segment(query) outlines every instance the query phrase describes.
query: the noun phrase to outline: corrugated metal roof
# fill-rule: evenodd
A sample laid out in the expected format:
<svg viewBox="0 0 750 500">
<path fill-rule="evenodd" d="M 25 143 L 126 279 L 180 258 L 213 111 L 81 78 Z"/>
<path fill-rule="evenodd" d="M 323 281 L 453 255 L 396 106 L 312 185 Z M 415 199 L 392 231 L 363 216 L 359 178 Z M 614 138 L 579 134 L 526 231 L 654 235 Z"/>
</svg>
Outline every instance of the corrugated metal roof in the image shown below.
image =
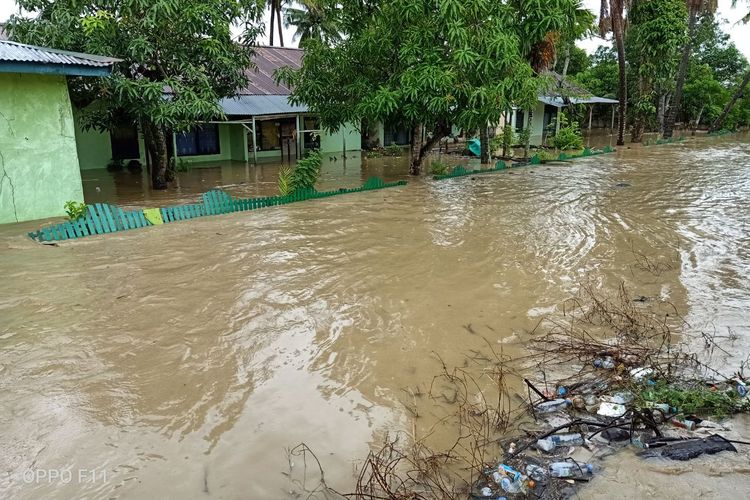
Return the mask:
<svg viewBox="0 0 750 500">
<path fill-rule="evenodd" d="M 5 28 L 5 24 L 1 23 L 0 24 L 0 41 L 4 40 L 8 40 L 8 36 Z"/>
<path fill-rule="evenodd" d="M 594 96 L 588 97 L 570 97 L 569 100 L 571 104 L 617 104 L 618 100 Z M 567 105 L 561 97 L 555 96 L 539 96 L 539 101 L 552 106 L 559 107 L 565 107 Z"/>
<path fill-rule="evenodd" d="M 304 113 L 308 111 L 307 107 L 303 105 L 294 105 L 288 102 L 288 96 L 284 95 L 241 95 L 236 97 L 221 99 L 220 104 L 224 112 L 228 116 L 252 116 L 275 115 Z"/>
<path fill-rule="evenodd" d="M 253 60 L 256 66 L 245 71 L 248 79 L 248 85 L 239 91 L 237 95 L 287 95 L 291 94 L 291 89 L 283 84 L 277 84 L 273 77 L 274 73 L 278 68 L 285 67 L 300 68 L 302 64 L 303 49 L 260 46 L 256 48 Z"/>
<path fill-rule="evenodd" d="M 96 67 L 100 68 L 112 66 L 113 64 L 121 61 L 120 59 L 88 54 L 66 51 L 35 46 L 4 40 L 0 40 L 0 62 L 13 62 L 63 65 Z"/>
</svg>

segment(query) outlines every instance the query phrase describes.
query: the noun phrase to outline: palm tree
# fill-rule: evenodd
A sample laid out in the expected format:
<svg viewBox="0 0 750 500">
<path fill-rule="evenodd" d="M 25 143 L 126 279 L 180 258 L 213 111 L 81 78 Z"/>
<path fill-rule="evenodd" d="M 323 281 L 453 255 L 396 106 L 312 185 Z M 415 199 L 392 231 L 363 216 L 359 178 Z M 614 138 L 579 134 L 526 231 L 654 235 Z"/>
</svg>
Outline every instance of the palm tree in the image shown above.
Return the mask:
<svg viewBox="0 0 750 500">
<path fill-rule="evenodd" d="M 284 24 L 285 27 L 295 26 L 296 30 L 293 39 L 302 42 L 309 39 L 316 39 L 328 44 L 332 44 L 341 41 L 341 25 L 337 10 L 334 8 L 326 8 L 320 0 L 300 0 L 299 8 L 289 7 L 285 9 Z"/>
<path fill-rule="evenodd" d="M 285 0 L 270 0 L 269 4 L 271 13 L 270 22 L 270 45 L 273 46 L 274 44 L 274 36 L 275 20 L 277 25 L 280 45 L 281 47 L 285 47 L 284 46 L 281 17 L 282 6 Z"/>
<path fill-rule="evenodd" d="M 750 83 L 750 69 L 748 69 L 742 81 L 738 86 L 729 102 L 726 105 L 722 112 L 710 127 L 710 131 L 719 131 L 723 126 L 724 122 L 738 100 L 742 97 L 745 90 Z M 750 22 L 750 12 L 749 10 L 741 20 L 744 25 Z M 732 5 L 733 9 L 736 5 L 736 0 L 733 0 Z"/>
<path fill-rule="evenodd" d="M 683 89 L 687 73 L 689 61 L 692 54 L 696 31 L 698 18 L 701 13 L 708 12 L 714 12 L 717 7 L 717 0 L 686 0 L 688 11 L 688 36 L 684 46 L 683 51 L 678 70 L 675 90 L 664 125 L 663 138 L 668 138 L 672 137 L 677 115 L 679 111 L 681 103 Z"/>
<path fill-rule="evenodd" d="M 627 105 L 627 87 L 626 64 L 624 41 L 625 24 L 624 19 L 624 13 L 627 0 L 601 0 L 601 7 L 599 25 L 600 34 L 604 36 L 610 29 L 614 38 L 618 56 L 619 81 L 618 102 L 618 132 L 617 145 L 624 145 Z"/>
</svg>

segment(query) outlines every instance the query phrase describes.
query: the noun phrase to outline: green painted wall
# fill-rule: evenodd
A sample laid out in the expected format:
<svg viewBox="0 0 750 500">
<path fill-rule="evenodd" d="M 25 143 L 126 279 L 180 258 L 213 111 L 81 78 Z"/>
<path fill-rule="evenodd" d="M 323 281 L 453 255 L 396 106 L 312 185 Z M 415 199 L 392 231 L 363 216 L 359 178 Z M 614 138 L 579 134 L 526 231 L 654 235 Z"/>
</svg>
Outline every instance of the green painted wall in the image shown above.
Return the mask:
<svg viewBox="0 0 750 500">
<path fill-rule="evenodd" d="M 346 151 L 361 150 L 361 133 L 357 130 L 353 124 L 346 124 L 333 134 L 323 133 L 321 135 L 320 148 L 321 152 L 327 153 L 332 152 L 340 152 L 344 150 L 344 139 Z"/>
<path fill-rule="evenodd" d="M 80 125 L 78 118 L 74 112 L 75 133 L 80 169 L 85 170 L 106 168 L 112 157 L 111 141 L 109 132 L 100 132 L 93 130 L 83 130 Z M 143 136 L 139 134 L 139 147 L 140 157 L 138 158 L 144 166 L 146 161 L 145 154 L 145 145 Z"/>
<path fill-rule="evenodd" d="M 229 126 L 231 147 L 231 159 L 235 161 L 248 161 L 248 149 L 246 140 L 247 136 L 247 129 L 241 125 L 237 124 Z"/>
<path fill-rule="evenodd" d="M 0 224 L 65 215 L 63 205 L 67 200 L 84 201 L 76 145 L 74 121 L 65 76 L 9 73 L 0 73 Z"/>
</svg>

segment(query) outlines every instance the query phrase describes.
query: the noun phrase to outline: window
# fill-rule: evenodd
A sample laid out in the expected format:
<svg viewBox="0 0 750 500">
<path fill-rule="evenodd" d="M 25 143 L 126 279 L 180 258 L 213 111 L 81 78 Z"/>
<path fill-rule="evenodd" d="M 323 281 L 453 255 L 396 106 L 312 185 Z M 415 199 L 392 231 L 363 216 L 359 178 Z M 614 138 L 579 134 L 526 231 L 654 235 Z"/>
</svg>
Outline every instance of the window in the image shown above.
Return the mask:
<svg viewBox="0 0 750 500">
<path fill-rule="evenodd" d="M 384 146 L 388 146 L 393 144 L 402 145 L 410 144 L 410 139 L 411 131 L 407 127 L 386 122 L 384 125 Z"/>
<path fill-rule="evenodd" d="M 219 132 L 217 124 L 205 124 L 194 128 L 187 132 L 180 133 L 176 135 L 177 156 L 194 156 L 220 154 L 220 149 Z"/>
<path fill-rule="evenodd" d="M 132 127 L 118 127 L 110 132 L 112 159 L 117 160 L 139 159 L 140 153 L 137 128 Z"/>
<path fill-rule="evenodd" d="M 517 132 L 521 132 L 525 127 L 525 115 L 523 111 L 518 110 L 517 112 L 516 110 L 516 122 L 515 127 Z"/>
<path fill-rule="evenodd" d="M 307 132 L 311 130 L 319 130 L 320 127 L 318 117 L 305 116 L 303 122 L 303 129 L 307 131 L 304 133 L 304 147 L 306 150 L 311 149 L 320 149 L 320 134 L 315 132 Z"/>
</svg>

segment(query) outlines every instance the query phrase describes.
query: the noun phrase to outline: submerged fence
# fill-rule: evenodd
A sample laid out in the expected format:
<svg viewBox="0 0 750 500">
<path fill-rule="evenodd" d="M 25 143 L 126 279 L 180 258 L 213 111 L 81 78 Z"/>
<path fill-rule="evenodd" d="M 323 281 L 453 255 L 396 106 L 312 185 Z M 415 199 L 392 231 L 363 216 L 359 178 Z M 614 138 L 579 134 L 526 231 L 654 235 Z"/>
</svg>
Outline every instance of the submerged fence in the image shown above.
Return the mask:
<svg viewBox="0 0 750 500">
<path fill-rule="evenodd" d="M 277 196 L 258 198 L 235 199 L 222 190 L 212 190 L 202 194 L 202 202 L 198 203 L 127 211 L 113 205 L 99 203 L 87 206 L 86 214 L 77 219 L 43 227 L 39 231 L 27 233 L 29 237 L 39 242 L 75 239 L 92 235 L 116 232 L 207 216 L 244 211 L 345 194 L 405 185 L 407 181 L 400 181 L 387 183 L 376 177 L 371 177 L 359 188 L 341 188 L 337 190 L 319 192 L 312 188 L 298 190 L 287 196 Z"/>
<path fill-rule="evenodd" d="M 452 169 L 450 173 L 434 175 L 432 180 L 441 180 L 469 175 L 492 173 L 510 168 L 514 168 L 532 165 L 539 165 L 547 161 L 566 161 L 578 158 L 586 157 L 615 152 L 615 149 L 610 146 L 600 149 L 595 149 L 585 148 L 580 154 L 568 154 L 561 152 L 558 157 L 544 160 L 537 154 L 531 157 L 529 161 L 519 162 L 513 162 L 509 167 L 502 159 L 496 163 L 494 168 L 471 170 L 466 170 L 466 168 L 460 165 Z"/>
</svg>

